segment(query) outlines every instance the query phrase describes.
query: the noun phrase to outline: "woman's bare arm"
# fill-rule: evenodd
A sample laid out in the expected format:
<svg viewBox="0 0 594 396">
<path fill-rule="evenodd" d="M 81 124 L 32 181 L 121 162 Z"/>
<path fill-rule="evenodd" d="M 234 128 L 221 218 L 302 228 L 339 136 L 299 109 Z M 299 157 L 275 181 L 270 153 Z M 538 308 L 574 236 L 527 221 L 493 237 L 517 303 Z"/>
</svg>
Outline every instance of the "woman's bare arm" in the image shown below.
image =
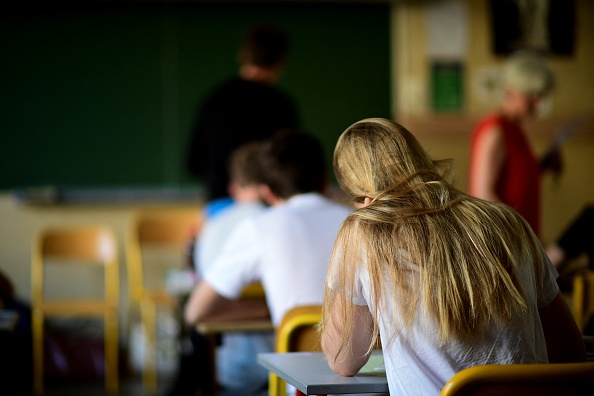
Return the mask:
<svg viewBox="0 0 594 396">
<path fill-rule="evenodd" d="M 501 202 L 501 198 L 497 195 L 496 190 L 497 183 L 505 160 L 505 145 L 502 131 L 498 127 L 494 127 L 489 130 L 484 132 L 476 143 L 475 151 L 472 156 L 472 163 L 470 164 L 469 187 L 468 193 L 473 196 L 493 202 Z"/>
<path fill-rule="evenodd" d="M 330 368 L 337 373 L 346 376 L 354 376 L 368 360 L 369 356 L 367 352 L 372 339 L 373 329 L 373 318 L 367 306 L 361 306 L 350 304 L 348 308 L 352 310 L 352 317 L 355 322 L 352 337 L 352 346 L 351 350 L 343 351 L 337 358 L 336 355 L 339 350 L 344 326 L 341 318 L 342 304 L 338 297 L 331 308 L 321 337 L 322 348 L 328 361 Z"/>
</svg>

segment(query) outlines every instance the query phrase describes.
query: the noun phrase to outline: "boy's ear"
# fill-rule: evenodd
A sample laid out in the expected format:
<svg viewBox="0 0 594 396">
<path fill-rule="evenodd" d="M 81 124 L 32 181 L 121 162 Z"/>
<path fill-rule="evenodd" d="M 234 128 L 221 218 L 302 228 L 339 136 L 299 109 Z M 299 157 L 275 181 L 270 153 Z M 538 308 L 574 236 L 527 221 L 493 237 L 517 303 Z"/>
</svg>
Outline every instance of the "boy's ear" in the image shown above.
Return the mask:
<svg viewBox="0 0 594 396">
<path fill-rule="evenodd" d="M 268 205 L 273 206 L 283 202 L 283 200 L 275 194 L 274 194 L 270 188 L 267 184 L 261 184 L 259 187 L 259 192 L 261 197 Z"/>
<path fill-rule="evenodd" d="M 230 181 L 228 184 L 227 188 L 228 192 L 231 197 L 235 197 L 237 195 L 238 191 L 239 188 L 237 183 L 233 181 Z"/>
</svg>

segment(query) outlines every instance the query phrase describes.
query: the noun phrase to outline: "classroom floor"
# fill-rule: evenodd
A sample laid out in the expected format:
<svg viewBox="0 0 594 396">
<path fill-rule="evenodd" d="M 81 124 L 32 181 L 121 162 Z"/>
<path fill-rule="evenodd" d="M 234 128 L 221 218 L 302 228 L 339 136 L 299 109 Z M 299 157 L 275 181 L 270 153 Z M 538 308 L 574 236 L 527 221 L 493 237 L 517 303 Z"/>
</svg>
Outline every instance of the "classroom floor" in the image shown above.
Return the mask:
<svg viewBox="0 0 594 396">
<path fill-rule="evenodd" d="M 153 392 L 146 391 L 143 386 L 140 378 L 121 379 L 118 394 L 111 394 L 106 392 L 102 382 L 94 382 L 89 383 L 79 382 L 68 384 L 47 384 L 44 390 L 43 396 L 166 396 L 172 381 L 170 378 L 161 378 L 157 391 Z M 0 394 L 7 396 L 34 396 L 33 391 L 16 391 L 6 394 L 0 391 Z"/>
</svg>

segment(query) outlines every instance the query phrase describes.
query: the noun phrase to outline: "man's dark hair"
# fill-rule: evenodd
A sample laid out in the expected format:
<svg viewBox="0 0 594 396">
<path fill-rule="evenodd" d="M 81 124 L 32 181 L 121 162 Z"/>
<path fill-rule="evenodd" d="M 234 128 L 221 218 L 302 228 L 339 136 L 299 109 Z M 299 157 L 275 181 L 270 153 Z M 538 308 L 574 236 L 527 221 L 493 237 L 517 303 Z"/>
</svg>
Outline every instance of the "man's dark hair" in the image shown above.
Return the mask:
<svg viewBox="0 0 594 396">
<path fill-rule="evenodd" d="M 260 167 L 262 171 L 262 181 L 268 185 L 272 192 L 281 198 L 287 199 L 296 194 L 312 192 L 323 192 L 326 182 L 326 175 L 324 150 L 322 145 L 316 137 L 302 131 L 290 129 L 279 131 L 268 140 L 262 144 L 260 152 Z"/>
<path fill-rule="evenodd" d="M 258 25 L 253 27 L 245 34 L 241 48 L 238 56 L 240 62 L 262 67 L 269 67 L 276 66 L 285 61 L 289 48 L 289 39 L 286 33 L 278 27 L 267 25 Z"/>
<path fill-rule="evenodd" d="M 259 154 L 262 141 L 256 140 L 244 144 L 232 152 L 229 164 L 229 171 L 230 179 L 239 185 L 242 186 L 256 185 L 261 183 L 261 173 L 259 165 Z"/>
</svg>

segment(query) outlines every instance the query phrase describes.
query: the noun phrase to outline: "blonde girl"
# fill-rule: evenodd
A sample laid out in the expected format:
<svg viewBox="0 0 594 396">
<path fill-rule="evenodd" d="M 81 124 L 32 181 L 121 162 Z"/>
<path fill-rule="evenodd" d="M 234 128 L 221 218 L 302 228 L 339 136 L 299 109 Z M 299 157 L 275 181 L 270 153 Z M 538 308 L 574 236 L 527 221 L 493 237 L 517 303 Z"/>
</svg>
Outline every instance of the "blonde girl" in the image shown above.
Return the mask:
<svg viewBox="0 0 594 396">
<path fill-rule="evenodd" d="M 322 346 L 331 368 L 338 373 L 346 376 L 355 375 L 365 363 L 376 342 L 381 339 L 389 387 L 391 395 L 438 395 L 445 382 L 459 370 L 475 365 L 572 361 L 585 360 L 585 348 L 577 326 L 556 284 L 557 275 L 528 224 L 514 211 L 502 204 L 488 202 L 463 194 L 444 179 L 449 163 L 432 160 L 411 133 L 399 124 L 385 119 L 366 119 L 352 125 L 339 137 L 334 154 L 334 170 L 339 184 L 357 208 L 342 225 L 335 244 L 328 272 L 322 323 L 320 327 Z"/>
</svg>

